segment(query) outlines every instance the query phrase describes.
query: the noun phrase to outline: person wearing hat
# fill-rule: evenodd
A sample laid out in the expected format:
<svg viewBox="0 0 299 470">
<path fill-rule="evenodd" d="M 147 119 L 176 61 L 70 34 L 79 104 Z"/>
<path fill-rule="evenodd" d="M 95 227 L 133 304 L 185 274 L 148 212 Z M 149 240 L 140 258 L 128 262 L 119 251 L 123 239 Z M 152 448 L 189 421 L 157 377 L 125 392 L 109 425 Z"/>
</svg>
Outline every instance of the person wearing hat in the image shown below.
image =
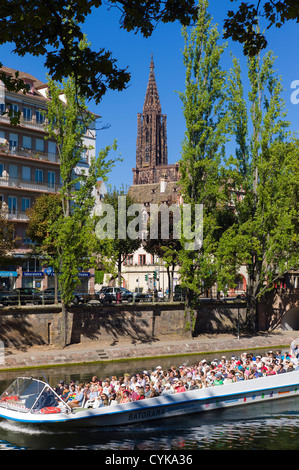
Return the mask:
<svg viewBox="0 0 299 470">
<path fill-rule="evenodd" d="M 169 395 L 174 393 L 174 391 L 170 383 L 166 383 L 165 386 L 165 387 L 162 392 L 161 395 Z"/>
<path fill-rule="evenodd" d="M 216 375 L 215 380 L 214 379 L 213 384 L 214 386 L 223 385 L 223 379 L 222 374 L 218 372 Z"/>
<path fill-rule="evenodd" d="M 60 396 L 63 394 L 64 390 L 64 381 L 62 380 L 60 380 L 58 385 L 55 389 L 56 394 Z"/>
</svg>

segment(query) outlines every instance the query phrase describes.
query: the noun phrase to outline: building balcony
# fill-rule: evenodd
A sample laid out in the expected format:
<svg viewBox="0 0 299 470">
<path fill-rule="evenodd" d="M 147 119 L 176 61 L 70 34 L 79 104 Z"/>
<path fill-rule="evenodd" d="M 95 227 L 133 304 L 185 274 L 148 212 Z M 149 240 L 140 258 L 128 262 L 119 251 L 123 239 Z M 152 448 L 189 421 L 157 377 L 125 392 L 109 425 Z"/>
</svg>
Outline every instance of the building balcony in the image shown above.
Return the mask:
<svg viewBox="0 0 299 470">
<path fill-rule="evenodd" d="M 2 176 L 0 179 L 0 188 L 6 188 L 16 190 L 36 191 L 43 192 L 49 192 L 54 193 L 58 192 L 61 188 L 60 184 L 51 183 L 47 183 L 31 180 L 24 180 L 21 178 L 12 178 L 8 176 Z"/>
<path fill-rule="evenodd" d="M 11 212 L 9 212 L 6 214 L 6 218 L 12 221 L 27 222 L 28 222 L 29 218 L 26 214 L 25 212 L 15 211 Z"/>
<path fill-rule="evenodd" d="M 43 131 L 44 131 L 44 126 L 48 124 L 47 119 L 36 119 L 36 116 L 32 116 L 31 118 L 25 118 L 24 116 L 20 116 L 20 124 L 18 125 L 32 129 Z M 5 115 L 0 115 L 0 123 L 5 123 L 3 124 L 11 125 L 11 119 L 9 115 L 7 114 L 3 114 Z"/>
<path fill-rule="evenodd" d="M 11 147 L 7 144 L 0 143 L 0 155 L 3 154 L 11 157 L 15 157 L 30 158 L 35 160 L 39 160 L 46 161 L 52 163 L 60 163 L 58 155 L 49 152 L 47 153 L 41 151 L 23 148 L 24 147 L 16 147 L 18 146 Z"/>
</svg>

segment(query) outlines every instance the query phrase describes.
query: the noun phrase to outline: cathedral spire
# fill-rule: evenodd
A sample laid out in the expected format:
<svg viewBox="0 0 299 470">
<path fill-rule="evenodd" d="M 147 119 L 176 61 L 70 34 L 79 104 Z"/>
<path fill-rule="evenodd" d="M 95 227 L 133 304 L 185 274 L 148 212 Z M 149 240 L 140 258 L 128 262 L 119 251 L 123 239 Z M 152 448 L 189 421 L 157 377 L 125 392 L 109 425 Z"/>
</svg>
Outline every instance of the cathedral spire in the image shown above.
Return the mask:
<svg viewBox="0 0 299 470">
<path fill-rule="evenodd" d="M 152 112 L 161 114 L 161 106 L 157 87 L 154 70 L 154 65 L 153 54 L 151 54 L 150 71 L 149 77 L 143 109 L 143 113 L 152 113 Z"/>
<path fill-rule="evenodd" d="M 134 184 L 140 184 L 153 183 L 160 180 L 160 171 L 168 164 L 167 145 L 167 116 L 162 114 L 159 96 L 155 76 L 153 54 L 151 54 L 150 71 L 142 113 L 138 113 L 137 119 L 136 167 L 134 170 Z"/>
<path fill-rule="evenodd" d="M 154 71 L 154 65 L 153 56 L 153 52 L 151 55 L 150 70 L 150 72 L 153 73 Z"/>
</svg>

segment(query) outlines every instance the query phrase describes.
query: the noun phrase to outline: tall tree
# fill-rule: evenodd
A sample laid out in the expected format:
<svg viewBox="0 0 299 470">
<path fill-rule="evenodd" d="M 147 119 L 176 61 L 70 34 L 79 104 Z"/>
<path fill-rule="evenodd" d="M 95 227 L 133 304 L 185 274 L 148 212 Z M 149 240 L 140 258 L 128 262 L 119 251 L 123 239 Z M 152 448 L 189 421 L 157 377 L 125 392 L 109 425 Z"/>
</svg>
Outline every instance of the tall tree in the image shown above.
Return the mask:
<svg viewBox="0 0 299 470">
<path fill-rule="evenodd" d="M 262 61 L 258 55 L 249 59 L 248 70 L 250 89 L 248 96 L 250 104 L 250 114 L 245 112 L 246 105 L 241 80 L 240 66 L 235 59 L 230 81 L 231 101 L 231 120 L 237 144 L 236 159 L 236 171 L 232 173 L 231 183 L 235 195 L 242 189 L 242 198 L 235 198 L 234 223 L 229 227 L 220 240 L 217 258 L 219 265 L 219 281 L 223 287 L 234 282 L 234 277 L 242 264 L 246 265 L 248 276 L 247 297 L 248 327 L 254 329 L 256 325 L 257 302 L 266 289 L 272 288 L 274 279 L 284 273 L 299 266 L 298 245 L 298 155 L 298 143 L 288 130 L 289 123 L 285 120 L 284 102 L 281 97 L 282 87 L 280 77 L 276 76 L 274 69 L 274 55 L 269 51 Z"/>
<path fill-rule="evenodd" d="M 90 157 L 90 164 L 87 172 L 75 170 L 81 159 L 82 153 L 88 150 L 84 142 L 85 133 L 95 118 L 87 109 L 83 97 L 78 95 L 74 78 L 70 77 L 64 84 L 63 88 L 59 87 L 53 80 L 49 80 L 49 94 L 50 98 L 47 111 L 49 123 L 46 128 L 48 134 L 56 143 L 60 159 L 60 171 L 62 184 L 60 192 L 62 207 L 62 215 L 52 222 L 48 237 L 45 241 L 45 245 L 54 246 L 56 255 L 51 258 L 55 271 L 59 273 L 59 284 L 61 292 L 63 315 L 62 344 L 66 345 L 66 308 L 73 299 L 73 292 L 79 280 L 79 267 L 87 268 L 93 265 L 93 256 L 95 252 L 96 238 L 94 233 L 95 221 L 92 215 L 95 203 L 94 190 L 96 182 L 99 178 L 105 181 L 108 173 L 116 160 L 107 159 L 111 147 L 107 147 L 99 152 L 98 157 Z M 64 100 L 60 99 L 64 95 Z"/>
<path fill-rule="evenodd" d="M 102 262 L 106 264 L 106 269 L 109 269 L 112 274 L 116 273 L 118 286 L 121 286 L 122 273 L 122 265 L 126 258 L 140 247 L 141 243 L 141 238 L 137 236 L 133 238 L 128 235 L 128 226 L 134 219 L 133 213 L 128 215 L 129 208 L 134 206 L 134 201 L 126 192 L 124 188 L 117 190 L 115 187 L 112 191 L 108 192 L 104 198 L 101 214 L 97 223 L 96 233 L 98 237 L 98 248 L 97 250 L 100 254 Z M 109 215 L 114 219 L 110 220 L 113 226 L 110 233 L 109 229 L 105 231 L 102 222 L 106 227 L 107 209 L 112 211 Z"/>
<path fill-rule="evenodd" d="M 52 239 L 51 234 L 53 225 L 62 215 L 62 201 L 60 193 L 50 194 L 43 194 L 36 199 L 32 207 L 25 212 L 29 218 L 26 234 L 32 241 L 36 243 L 35 250 L 36 254 L 46 259 L 58 259 L 58 248 L 53 237 Z M 58 303 L 58 273 L 57 269 L 54 273 L 55 279 L 55 303 Z"/>
<path fill-rule="evenodd" d="M 144 243 L 144 247 L 147 252 L 158 257 L 163 261 L 166 268 L 168 280 L 169 301 L 173 301 L 173 284 L 175 268 L 180 264 L 180 258 L 179 254 L 182 248 L 181 241 L 181 226 L 179 229 L 178 237 L 174 225 L 176 217 L 175 218 L 172 211 L 168 211 L 166 207 L 167 215 L 163 213 L 163 207 L 158 211 L 158 216 L 155 222 L 157 225 L 157 237 L 151 237 L 150 222 L 148 224 L 148 237 Z M 167 226 L 167 232 L 166 237 L 163 233 L 163 227 Z"/>
<path fill-rule="evenodd" d="M 208 0 L 200 0 L 199 6 L 198 20 L 189 37 L 186 29 L 182 29 L 185 42 L 183 54 L 184 64 L 186 68 L 186 88 L 184 93 L 180 93 L 186 125 L 186 130 L 182 148 L 182 156 L 179 163 L 181 176 L 180 183 L 184 203 L 192 208 L 193 232 L 195 228 L 195 206 L 202 205 L 203 211 L 203 242 L 201 247 L 195 251 L 182 249 L 180 258 L 182 284 L 187 288 L 189 305 L 205 290 L 209 289 L 216 281 L 216 273 L 213 258 L 221 231 L 226 221 L 226 209 L 225 204 L 227 187 L 225 174 L 221 168 L 221 160 L 224 155 L 224 148 L 226 144 L 229 124 L 226 102 L 226 72 L 222 70 L 220 63 L 226 44 L 219 45 L 219 33 L 208 12 Z"/>
</svg>

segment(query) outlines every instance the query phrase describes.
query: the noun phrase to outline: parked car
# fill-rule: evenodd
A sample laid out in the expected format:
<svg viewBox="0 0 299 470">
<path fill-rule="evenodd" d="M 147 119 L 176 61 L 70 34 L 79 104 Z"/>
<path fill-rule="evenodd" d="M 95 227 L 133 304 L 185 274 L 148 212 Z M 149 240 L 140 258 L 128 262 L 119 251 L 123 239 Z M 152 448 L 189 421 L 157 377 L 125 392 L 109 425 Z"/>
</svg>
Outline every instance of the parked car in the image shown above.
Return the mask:
<svg viewBox="0 0 299 470">
<path fill-rule="evenodd" d="M 41 303 L 47 304 L 51 304 L 55 302 L 55 289 L 53 288 L 48 288 L 42 291 L 41 292 Z M 57 299 L 60 304 L 61 302 L 61 295 L 58 291 L 57 296 L 58 297 Z"/>
<path fill-rule="evenodd" d="M 74 292 L 74 297 L 73 302 L 74 304 L 85 303 L 86 303 L 93 299 L 92 295 L 91 295 L 87 293 Z"/>
<path fill-rule="evenodd" d="M 121 293 L 121 300 L 124 301 L 132 302 L 134 297 L 134 294 L 130 291 L 124 288 L 120 287 L 103 287 L 99 292 L 99 299 L 101 303 L 105 303 L 107 302 L 111 303 L 112 301 L 116 301 L 116 295 L 117 293 Z"/>
<path fill-rule="evenodd" d="M 173 299 L 175 301 L 185 301 L 186 297 L 186 289 L 182 288 L 180 285 L 176 285 L 174 290 Z"/>
<path fill-rule="evenodd" d="M 37 289 L 33 288 L 17 288 L 10 291 L 5 292 L 1 291 L 0 296 L 0 303 L 5 306 L 10 305 L 17 305 L 19 304 L 24 305 L 28 303 L 32 303 L 36 304 L 40 303 L 41 299 L 41 291 Z"/>
<path fill-rule="evenodd" d="M 135 292 L 134 295 L 134 301 L 136 302 L 149 301 L 151 300 L 151 296 L 149 294 L 141 292 Z"/>
<path fill-rule="evenodd" d="M 17 296 L 10 291 L 0 291 L 0 303 L 4 306 L 17 304 L 18 302 Z"/>
<path fill-rule="evenodd" d="M 55 289 L 53 288 L 48 288 L 43 291 L 42 292 L 42 302 L 40 303 L 54 303 L 55 301 Z M 74 296 L 73 303 L 76 304 L 83 303 L 87 302 L 93 298 L 90 294 L 84 293 L 74 292 Z M 60 304 L 61 300 L 61 294 L 62 293 L 58 292 L 58 301 Z"/>
</svg>

